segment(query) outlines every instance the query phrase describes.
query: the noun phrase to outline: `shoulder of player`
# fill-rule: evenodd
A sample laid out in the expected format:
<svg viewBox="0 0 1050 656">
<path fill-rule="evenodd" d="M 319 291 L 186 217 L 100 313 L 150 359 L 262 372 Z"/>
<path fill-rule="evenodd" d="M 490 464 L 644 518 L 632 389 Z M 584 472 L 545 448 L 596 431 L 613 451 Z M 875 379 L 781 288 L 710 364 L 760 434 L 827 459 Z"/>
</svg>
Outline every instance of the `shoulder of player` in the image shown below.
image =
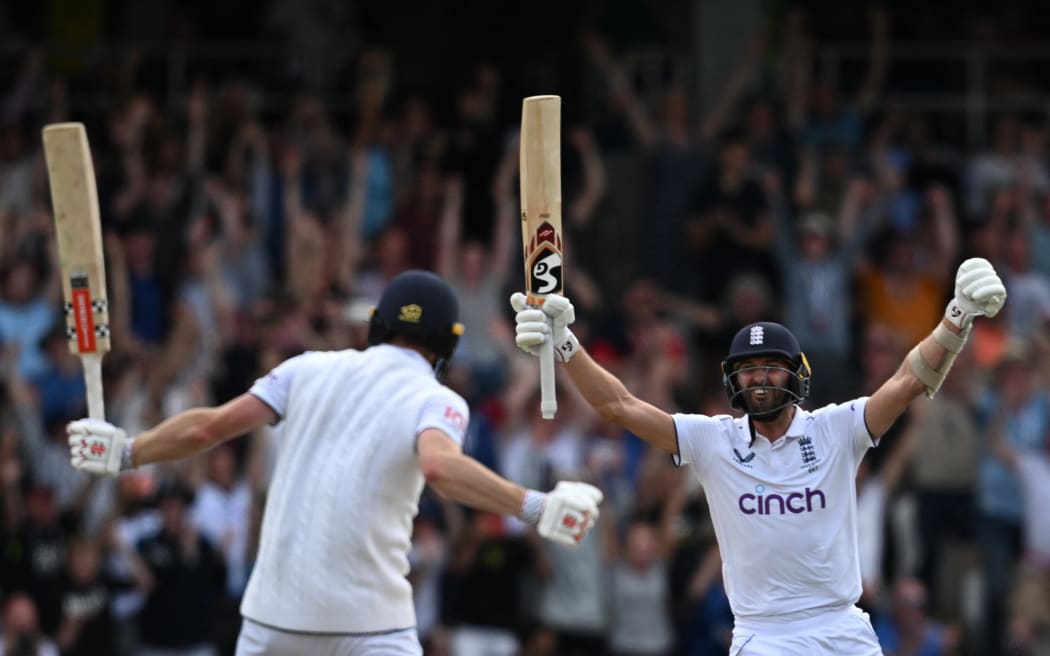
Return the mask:
<svg viewBox="0 0 1050 656">
<path fill-rule="evenodd" d="M 432 381 L 435 384 L 437 391 L 434 395 L 444 398 L 448 403 L 460 406 L 464 408 L 469 408 L 469 405 L 464 397 L 459 393 L 443 383 L 435 379 Z"/>
<path fill-rule="evenodd" d="M 810 410 L 799 407 L 797 409 L 801 416 L 808 420 L 815 421 L 824 421 L 829 420 L 838 415 L 845 413 L 849 413 L 862 412 L 867 402 L 868 397 L 860 397 L 841 403 L 829 403 L 821 407 Z"/>
<path fill-rule="evenodd" d="M 727 414 L 709 415 L 690 413 L 676 413 L 672 415 L 679 438 L 692 436 L 702 438 L 720 435 L 730 438 L 737 435 L 746 437 L 749 433 L 746 417 L 736 417 Z"/>
</svg>

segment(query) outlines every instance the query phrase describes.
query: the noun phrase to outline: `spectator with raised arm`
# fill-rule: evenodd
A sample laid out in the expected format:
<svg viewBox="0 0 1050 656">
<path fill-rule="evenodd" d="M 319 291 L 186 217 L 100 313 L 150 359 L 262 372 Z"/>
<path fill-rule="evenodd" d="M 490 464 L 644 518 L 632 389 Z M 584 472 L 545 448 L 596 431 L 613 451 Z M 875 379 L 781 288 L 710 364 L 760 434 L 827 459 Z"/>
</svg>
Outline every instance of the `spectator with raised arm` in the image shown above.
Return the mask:
<svg viewBox="0 0 1050 656">
<path fill-rule="evenodd" d="M 758 39 L 739 60 L 710 112 L 700 116 L 691 107 L 686 89 L 680 85 L 669 85 L 663 93 L 659 118 L 654 118 L 632 88 L 630 81 L 616 62 L 605 40 L 593 31 L 582 36 L 582 46 L 588 59 L 599 71 L 618 111 L 622 113 L 640 149 L 646 158 L 646 189 L 643 210 L 646 216 L 641 269 L 667 290 L 680 291 L 682 281 L 678 267 L 685 255 L 680 248 L 684 224 L 693 191 L 707 168 L 709 156 L 707 152 L 722 132 L 747 82 L 751 77 L 762 48 Z"/>
<path fill-rule="evenodd" d="M 1011 588 L 1011 566 L 1022 552 L 1024 505 L 1021 484 L 1016 472 L 997 458 L 983 458 L 980 462 L 977 482 L 978 538 L 981 549 L 984 590 L 983 631 L 982 650 L 990 654 L 999 653 L 1005 646 L 1006 629 L 1008 625 L 1007 604 Z M 1027 344 L 1015 341 L 1009 344 L 978 402 L 978 408 L 984 430 L 1000 430 L 1002 441 L 1019 450 L 1042 452 L 1050 439 L 1050 395 L 1036 385 L 1035 370 L 1037 363 L 1033 361 Z"/>
<path fill-rule="evenodd" d="M 837 218 L 812 210 L 793 217 L 786 200 L 776 188 L 772 200 L 777 236 L 775 249 L 785 295 L 784 303 L 785 323 L 798 337 L 815 369 L 823 373 L 824 382 L 813 386 L 812 393 L 818 404 L 830 398 L 835 390 L 851 383 L 849 364 L 854 352 L 852 323 L 854 315 L 850 291 L 857 256 L 865 247 L 881 209 L 874 197 L 874 190 L 868 180 L 858 179 L 851 182 Z"/>
<path fill-rule="evenodd" d="M 1020 564 L 1014 573 L 1009 603 L 1007 637 L 1011 653 L 1038 653 L 1050 647 L 1050 440 L 1035 448 L 1021 446 L 1007 437 L 1008 418 L 1004 407 L 992 417 L 988 430 L 988 447 L 992 455 L 1017 475 L 1022 499 L 1022 555 Z M 1010 354 L 1010 358 L 1033 356 L 1031 352 Z"/>
<path fill-rule="evenodd" d="M 857 276 L 857 283 L 860 294 L 860 311 L 866 322 L 886 324 L 901 332 L 907 341 L 918 339 L 932 320 L 939 314 L 939 306 L 950 280 L 950 271 L 959 251 L 958 227 L 952 199 L 945 187 L 933 186 L 925 193 L 929 216 L 918 229 L 929 238 L 919 241 L 914 234 L 903 233 L 891 227 L 884 227 L 873 239 L 871 255 L 861 263 Z"/>
<path fill-rule="evenodd" d="M 802 139 L 807 148 L 812 148 L 819 152 L 829 147 L 843 148 L 850 157 L 856 155 L 861 147 L 865 120 L 872 111 L 882 91 L 888 69 L 890 21 L 888 12 L 882 7 L 872 7 L 868 13 L 868 21 L 871 33 L 871 40 L 867 71 L 861 85 L 852 99 L 844 101 L 837 86 L 837 80 L 822 79 L 810 90 L 807 85 L 799 85 L 793 92 L 808 100 L 808 116 L 802 128 Z M 803 56 L 797 57 L 795 64 L 800 67 L 811 67 L 812 63 L 808 58 L 813 49 L 805 48 L 799 51 Z"/>
</svg>

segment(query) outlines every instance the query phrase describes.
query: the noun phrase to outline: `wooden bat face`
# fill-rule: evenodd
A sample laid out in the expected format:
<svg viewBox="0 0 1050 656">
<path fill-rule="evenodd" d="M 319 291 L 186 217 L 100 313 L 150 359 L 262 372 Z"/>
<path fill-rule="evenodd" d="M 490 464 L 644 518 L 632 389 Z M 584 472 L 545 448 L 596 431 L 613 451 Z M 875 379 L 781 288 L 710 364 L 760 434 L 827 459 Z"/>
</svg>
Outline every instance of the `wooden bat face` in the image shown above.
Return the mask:
<svg viewBox="0 0 1050 656">
<path fill-rule="evenodd" d="M 540 304 L 546 294 L 563 292 L 562 205 L 561 193 L 560 110 L 561 99 L 557 96 L 534 96 L 525 99 L 523 103 L 520 148 L 520 165 L 522 230 L 527 294 L 530 304 Z"/>
<path fill-rule="evenodd" d="M 61 123 L 47 126 L 42 133 L 53 207 L 67 323 L 71 352 L 80 355 L 108 352 L 110 345 L 108 307 L 99 212 L 95 176 L 85 129 L 81 123 Z"/>
</svg>

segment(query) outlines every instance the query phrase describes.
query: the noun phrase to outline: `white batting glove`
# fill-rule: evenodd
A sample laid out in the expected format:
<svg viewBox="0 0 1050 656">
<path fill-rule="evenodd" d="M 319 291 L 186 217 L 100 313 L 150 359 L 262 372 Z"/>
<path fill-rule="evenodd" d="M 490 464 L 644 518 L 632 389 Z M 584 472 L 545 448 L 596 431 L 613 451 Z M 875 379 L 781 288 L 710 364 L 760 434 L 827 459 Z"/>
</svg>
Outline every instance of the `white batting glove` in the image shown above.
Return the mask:
<svg viewBox="0 0 1050 656">
<path fill-rule="evenodd" d="M 579 342 L 568 326 L 575 320 L 573 304 L 565 297 L 553 294 L 547 296 L 542 307 L 527 306 L 526 295 L 519 292 L 513 294 L 509 300 L 516 313 L 516 345 L 530 355 L 538 355 L 538 347 L 553 335 L 554 352 L 562 362 L 568 362 L 580 348 Z"/>
<path fill-rule="evenodd" d="M 599 517 L 599 505 L 603 499 L 603 494 L 598 488 L 582 482 L 560 481 L 551 492 L 545 494 L 531 490 L 527 492 L 520 517 L 524 520 L 535 525 L 539 534 L 546 539 L 568 546 L 576 546 L 583 539 Z"/>
<path fill-rule="evenodd" d="M 130 456 L 132 439 L 127 438 L 125 431 L 107 422 L 95 419 L 81 419 L 72 422 L 66 427 L 69 439 L 71 463 L 74 467 L 96 475 L 115 475 L 124 470 L 132 468 Z"/>
<path fill-rule="evenodd" d="M 1001 309 L 1006 299 L 1006 290 L 1001 280 L 990 263 L 984 258 L 971 258 L 962 263 L 957 272 L 955 288 L 955 296 L 946 308 L 945 317 L 958 328 L 966 330 L 971 324 L 974 318 L 978 316 L 994 317 Z"/>
</svg>

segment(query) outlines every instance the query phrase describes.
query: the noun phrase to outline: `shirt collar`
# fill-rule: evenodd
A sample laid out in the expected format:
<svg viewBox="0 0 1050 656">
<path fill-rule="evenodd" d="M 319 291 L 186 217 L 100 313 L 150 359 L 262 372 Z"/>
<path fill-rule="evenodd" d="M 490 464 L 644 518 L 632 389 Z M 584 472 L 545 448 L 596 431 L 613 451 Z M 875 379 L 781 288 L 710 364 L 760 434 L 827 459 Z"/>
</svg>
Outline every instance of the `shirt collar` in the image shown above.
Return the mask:
<svg viewBox="0 0 1050 656">
<path fill-rule="evenodd" d="M 428 371 L 432 374 L 434 373 L 433 368 L 430 363 L 425 357 L 416 350 L 391 344 L 385 343 L 377 346 L 377 348 L 388 349 L 397 354 L 397 356 L 413 364 L 413 366 L 417 366 Z"/>
<path fill-rule="evenodd" d="M 794 405 L 795 411 L 792 421 L 784 435 L 771 445 L 775 446 L 788 439 L 795 438 L 799 438 L 805 436 L 805 425 L 807 422 L 809 414 L 797 405 Z M 745 428 L 747 429 L 743 436 L 749 447 L 754 447 L 755 438 L 759 435 L 755 429 L 749 418 L 746 415 L 743 419 Z"/>
</svg>

